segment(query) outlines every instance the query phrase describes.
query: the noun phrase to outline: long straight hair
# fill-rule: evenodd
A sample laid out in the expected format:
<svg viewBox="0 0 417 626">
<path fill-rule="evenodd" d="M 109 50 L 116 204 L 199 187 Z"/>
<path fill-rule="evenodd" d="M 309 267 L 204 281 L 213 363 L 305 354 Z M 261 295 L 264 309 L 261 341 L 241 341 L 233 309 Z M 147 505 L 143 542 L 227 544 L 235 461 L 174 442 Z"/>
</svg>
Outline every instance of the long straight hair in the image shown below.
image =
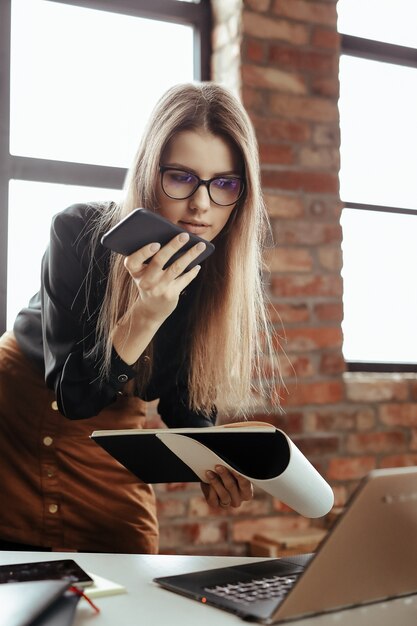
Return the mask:
<svg viewBox="0 0 417 626">
<path fill-rule="evenodd" d="M 254 398 L 261 393 L 271 395 L 269 389 L 264 386 L 267 379 L 265 363 L 269 372 L 275 354 L 267 312 L 267 300 L 263 282 L 262 249 L 270 229 L 267 213 L 261 194 L 258 148 L 252 125 L 245 110 L 237 97 L 223 86 L 210 82 L 176 85 L 167 91 L 157 104 L 148 122 L 132 166 L 127 176 L 123 201 L 98 216 L 95 241 L 100 234 L 139 206 L 158 211 L 156 194 L 161 154 L 171 138 L 181 131 L 201 129 L 223 138 L 236 148 L 240 157 L 245 181 L 245 193 L 234 208 L 225 227 L 215 240 L 216 250 L 203 264 L 199 275 L 200 288 L 190 315 L 186 346 L 189 375 L 188 382 L 190 409 L 210 413 L 215 405 L 220 411 L 243 416 L 254 406 Z M 97 345 L 105 346 L 101 375 L 108 376 L 112 349 L 112 332 L 120 318 L 131 308 L 138 297 L 137 289 L 125 268 L 122 255 L 111 253 L 108 283 L 97 325 Z M 152 365 L 152 344 L 137 362 L 137 383 L 139 390 L 149 378 Z"/>
</svg>

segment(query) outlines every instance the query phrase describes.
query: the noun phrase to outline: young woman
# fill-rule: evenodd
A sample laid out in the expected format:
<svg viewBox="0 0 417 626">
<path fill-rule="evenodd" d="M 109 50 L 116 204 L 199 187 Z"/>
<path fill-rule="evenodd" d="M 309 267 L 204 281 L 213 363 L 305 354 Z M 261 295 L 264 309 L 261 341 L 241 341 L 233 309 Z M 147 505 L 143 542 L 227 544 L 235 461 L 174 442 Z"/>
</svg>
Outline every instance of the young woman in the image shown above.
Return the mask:
<svg viewBox="0 0 417 626">
<path fill-rule="evenodd" d="M 0 498 L 0 538 L 3 546 L 92 551 L 157 552 L 158 535 L 153 488 L 139 481 L 88 438 L 94 429 L 145 427 L 145 402 L 159 398 L 158 411 L 167 427 L 211 426 L 219 410 L 243 416 L 251 406 L 254 380 L 261 380 L 262 345 L 268 347 L 269 335 L 262 282 L 261 249 L 268 222 L 261 194 L 257 146 L 250 120 L 237 98 L 224 88 L 213 83 L 175 85 L 160 100 L 151 117 L 127 180 L 123 203 L 74 205 L 56 215 L 51 226 L 50 242 L 43 259 L 40 291 L 18 315 L 12 332 L 5 333 L 0 342 Z M 155 211 L 186 231 L 161 248 L 155 241 L 126 257 L 109 251 L 100 244 L 101 235 L 137 207 Z M 201 486 L 210 506 L 236 507 L 253 496 L 250 483 L 219 466 Z M 188 233 L 195 233 L 215 244 L 215 252 L 199 266 L 183 272 L 205 245 L 195 245 L 165 270 L 164 265 L 189 239 Z"/>
</svg>

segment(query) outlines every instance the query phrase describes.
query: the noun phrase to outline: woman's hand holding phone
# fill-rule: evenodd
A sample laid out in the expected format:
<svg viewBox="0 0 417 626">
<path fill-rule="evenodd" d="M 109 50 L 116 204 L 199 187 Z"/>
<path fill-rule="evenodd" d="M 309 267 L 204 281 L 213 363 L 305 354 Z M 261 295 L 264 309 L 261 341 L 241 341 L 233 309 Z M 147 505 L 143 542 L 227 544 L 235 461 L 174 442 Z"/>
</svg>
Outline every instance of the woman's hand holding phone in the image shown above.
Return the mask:
<svg viewBox="0 0 417 626">
<path fill-rule="evenodd" d="M 201 266 L 197 265 L 185 272 L 186 268 L 205 250 L 206 244 L 201 241 L 185 252 L 170 265 L 166 266 L 171 257 L 177 253 L 189 240 L 189 233 L 183 232 L 176 236 L 168 243 L 162 247 L 156 242 L 142 248 L 125 258 L 125 266 L 137 286 L 139 295 L 137 306 L 142 317 L 162 323 L 173 311 L 177 305 L 181 293 L 197 275 Z"/>
<path fill-rule="evenodd" d="M 180 294 L 191 282 L 197 275 L 201 266 L 197 265 L 185 272 L 186 268 L 204 251 L 206 245 L 202 240 L 178 257 L 172 264 L 166 267 L 167 262 L 174 255 L 189 241 L 189 233 L 183 232 L 161 247 L 159 243 L 154 242 L 143 247 L 125 258 L 124 264 L 135 283 L 138 290 L 138 298 L 130 311 L 120 320 L 113 333 L 113 345 L 118 354 L 126 363 L 131 364 L 135 363 L 143 352 L 161 325 L 177 306 Z"/>
</svg>

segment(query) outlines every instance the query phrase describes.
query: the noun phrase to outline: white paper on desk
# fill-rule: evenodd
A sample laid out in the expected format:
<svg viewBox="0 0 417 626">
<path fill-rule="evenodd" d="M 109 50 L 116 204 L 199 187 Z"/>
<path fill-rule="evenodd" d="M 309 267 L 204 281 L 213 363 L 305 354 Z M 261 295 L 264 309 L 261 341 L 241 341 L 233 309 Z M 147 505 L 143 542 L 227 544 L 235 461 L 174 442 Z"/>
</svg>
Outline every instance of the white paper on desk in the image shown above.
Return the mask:
<svg viewBox="0 0 417 626">
<path fill-rule="evenodd" d="M 322 477 L 291 440 L 288 436 L 284 433 L 289 449 L 289 462 L 285 470 L 278 476 L 264 480 L 256 479 L 241 472 L 238 472 L 257 486 L 278 499 L 305 517 L 314 518 L 323 516 L 330 511 L 334 502 L 334 495 L 330 486 Z M 223 459 L 201 443 L 184 435 L 173 433 L 161 433 L 156 435 L 165 445 L 195 472 L 202 482 L 207 482 L 205 471 L 210 470 L 215 471 L 215 466 L 220 464 L 233 471 L 237 471 Z"/>
</svg>

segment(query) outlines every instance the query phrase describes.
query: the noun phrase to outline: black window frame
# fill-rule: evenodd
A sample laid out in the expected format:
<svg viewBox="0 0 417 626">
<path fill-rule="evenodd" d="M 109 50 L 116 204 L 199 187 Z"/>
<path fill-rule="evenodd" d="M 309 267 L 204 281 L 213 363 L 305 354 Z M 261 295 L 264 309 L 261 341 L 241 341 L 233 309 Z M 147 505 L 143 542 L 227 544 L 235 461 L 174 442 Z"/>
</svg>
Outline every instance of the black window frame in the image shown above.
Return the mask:
<svg viewBox="0 0 417 626">
<path fill-rule="evenodd" d="M 9 147 L 10 125 L 10 54 L 11 32 L 11 8 L 12 0 L 1 0 L 0 5 L 0 334 L 6 330 L 7 312 L 7 292 L 8 208 L 9 196 L 8 191 L 10 179 L 118 189 L 122 188 L 127 170 L 123 168 L 52 160 L 11 155 Z M 127 15 L 192 26 L 194 30 L 194 80 L 210 80 L 212 17 L 210 0 L 200 0 L 200 2 L 184 2 L 176 0 L 100 0 L 44 0 L 54 2 Z"/>
<path fill-rule="evenodd" d="M 413 48 L 354 36 L 341 33 L 341 41 L 340 54 L 352 56 L 394 64 L 400 66 L 405 66 L 417 68 L 417 48 Z M 417 363 L 356 361 L 346 360 L 347 371 L 378 372 L 417 372 Z M 354 209 L 366 211 L 387 212 L 391 213 L 413 215 L 417 216 L 417 207 L 413 209 L 379 205 L 364 204 L 350 201 L 343 199 L 344 210 Z"/>
</svg>

